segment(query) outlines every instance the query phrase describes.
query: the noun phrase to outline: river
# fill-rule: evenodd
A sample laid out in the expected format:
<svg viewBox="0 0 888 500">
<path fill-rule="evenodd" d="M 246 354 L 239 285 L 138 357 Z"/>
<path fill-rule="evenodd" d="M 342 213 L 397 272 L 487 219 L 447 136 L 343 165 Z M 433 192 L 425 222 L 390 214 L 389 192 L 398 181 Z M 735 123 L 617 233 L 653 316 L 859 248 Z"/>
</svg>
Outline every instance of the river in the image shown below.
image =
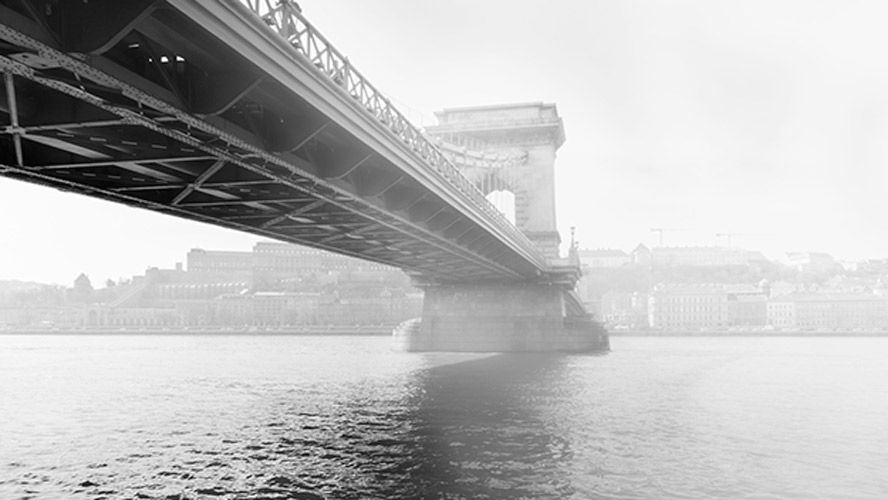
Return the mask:
<svg viewBox="0 0 888 500">
<path fill-rule="evenodd" d="M 605 355 L 526 355 L 410 354 L 390 352 L 385 337 L 206 336 L 0 336 L 0 498 L 145 499 L 573 498 L 582 499 L 888 499 L 888 338 L 612 338 L 612 352 Z"/>
</svg>

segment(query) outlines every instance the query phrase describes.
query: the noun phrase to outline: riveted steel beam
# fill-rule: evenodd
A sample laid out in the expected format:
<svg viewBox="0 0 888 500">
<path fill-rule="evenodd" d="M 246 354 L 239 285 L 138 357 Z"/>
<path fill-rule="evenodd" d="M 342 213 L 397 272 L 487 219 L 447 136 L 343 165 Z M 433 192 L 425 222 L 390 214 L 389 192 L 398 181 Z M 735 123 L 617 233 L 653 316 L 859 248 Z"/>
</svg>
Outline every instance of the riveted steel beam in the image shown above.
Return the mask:
<svg viewBox="0 0 888 500">
<path fill-rule="evenodd" d="M 17 74 L 74 98 L 81 99 L 99 108 L 130 120 L 139 126 L 216 156 L 253 175 L 266 176 L 281 184 L 348 210 L 358 212 L 397 232 L 403 233 L 401 237 L 414 238 L 426 245 L 444 249 L 502 276 L 514 276 L 518 274 L 493 262 L 486 262 L 462 250 L 456 245 L 396 214 L 385 213 L 375 202 L 368 202 L 336 186 L 316 180 L 310 170 L 302 169 L 294 158 L 270 155 L 256 146 L 256 142 L 245 140 L 246 135 L 226 129 L 221 121 L 203 121 L 182 113 L 166 101 L 141 94 L 142 90 L 114 80 L 115 76 L 103 75 L 97 67 L 88 67 L 73 59 L 60 56 L 45 48 L 39 48 L 41 57 L 57 62 L 60 66 L 101 84 L 117 89 L 130 101 L 151 110 L 151 114 L 137 113 L 132 105 L 121 106 L 118 102 L 93 95 L 64 82 L 53 82 L 20 67 L 16 67 Z M 244 204 L 265 202 L 276 203 L 282 199 L 252 199 L 222 200 L 222 203 Z M 195 206 L 170 207 L 161 209 L 154 205 L 152 209 L 194 214 L 193 209 L 204 202 L 197 202 Z M 291 176 L 300 176 L 311 180 L 316 184 L 298 184 Z M 155 120 L 158 111 L 167 115 L 164 125 Z M 0 68 L 15 67 L 0 56 Z M 0 26 L 0 38 L 6 35 Z"/>
<path fill-rule="evenodd" d="M 80 122 L 61 123 L 45 125 L 21 126 L 19 128 L 22 133 L 31 133 L 47 131 L 75 130 L 85 128 L 100 128 L 124 125 L 126 122 L 123 120 L 116 119 L 114 120 L 104 120 Z M 3 133 L 9 133 L 5 129 Z"/>
<path fill-rule="evenodd" d="M 261 225 L 264 229 L 270 227 L 288 218 L 297 216 L 306 213 L 319 207 L 325 204 L 325 200 L 316 200 L 301 207 L 279 216 L 271 220 L 266 222 Z"/>
<path fill-rule="evenodd" d="M 252 203 L 287 203 L 309 201 L 313 199 L 304 197 L 302 198 L 286 198 L 276 199 L 272 198 L 258 199 L 243 199 L 227 201 L 200 202 L 186 203 L 179 203 L 177 206 L 193 208 L 204 207 L 218 207 L 236 205 L 242 205 Z"/>
<path fill-rule="evenodd" d="M 7 100 L 11 126 L 9 128 L 13 137 L 17 166 L 22 167 L 24 164 L 22 146 L 22 132 L 19 127 L 17 102 L 13 75 L 9 72 L 5 72 L 4 77 Z"/>
<path fill-rule="evenodd" d="M 170 205 L 178 205 L 195 190 L 201 187 L 202 184 L 214 175 L 225 166 L 226 162 L 222 159 L 218 160 L 205 171 L 196 178 L 196 179 L 173 198 Z"/>
<path fill-rule="evenodd" d="M 121 160 L 104 160 L 102 161 L 84 162 L 47 165 L 42 165 L 29 167 L 29 169 L 36 171 L 68 170 L 73 169 L 85 169 L 103 167 L 110 167 L 117 166 Z M 196 161 L 215 160 L 216 156 L 197 156 L 144 158 L 139 158 L 128 160 L 129 163 L 134 163 L 138 164 L 155 162 L 161 159 L 165 162 L 185 162 Z"/>
</svg>

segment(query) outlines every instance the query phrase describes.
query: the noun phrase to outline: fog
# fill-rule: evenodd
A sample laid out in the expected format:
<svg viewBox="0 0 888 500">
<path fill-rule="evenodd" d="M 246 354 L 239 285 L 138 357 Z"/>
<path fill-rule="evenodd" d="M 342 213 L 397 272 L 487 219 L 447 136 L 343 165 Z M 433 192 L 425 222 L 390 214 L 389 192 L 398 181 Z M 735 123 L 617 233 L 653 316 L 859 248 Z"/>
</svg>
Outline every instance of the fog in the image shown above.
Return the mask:
<svg viewBox="0 0 888 500">
<path fill-rule="evenodd" d="M 669 245 L 715 245 L 719 231 L 739 233 L 733 243 L 777 257 L 786 251 L 826 251 L 842 259 L 888 256 L 888 242 L 874 222 L 888 176 L 886 134 L 888 64 L 880 53 L 888 37 L 881 24 L 888 10 L 883 2 L 795 1 L 565 2 L 381 2 L 305 0 L 302 12 L 419 126 L 434 124 L 433 112 L 446 107 L 532 101 L 556 102 L 568 137 L 557 158 L 558 221 L 563 240 L 574 225 L 582 247 L 630 249 L 640 242 L 656 244 L 655 227 L 681 229 L 665 236 Z M 257 238 L 0 179 L 0 231 L 8 242 L 0 248 L 0 276 L 67 283 L 82 270 L 100 280 L 141 273 L 147 265 L 172 266 L 191 247 L 248 249 Z M 64 247 L 65 259 L 54 257 Z"/>
<path fill-rule="evenodd" d="M 80 2 L 0 0 L 0 133 L 0 498 L 708 498 L 888 498 L 888 364 L 888 240 L 879 221 L 888 177 L 888 36 L 885 1 L 809 0 L 432 1 L 300 0 L 301 11 L 349 59 L 312 60 L 306 39 L 276 39 L 266 26 L 306 27 L 298 14 L 284 23 L 254 17 L 230 1 Z M 494 115 L 497 145 L 518 145 L 521 169 L 490 171 L 486 156 L 460 152 L 486 194 L 528 238 L 490 213 L 441 155 L 385 106 L 389 99 L 420 128 L 433 127 L 441 109 L 516 103 L 546 103 L 469 111 L 453 122 L 481 136 Z M 266 241 L 256 236 L 9 178 L 14 176 L 314 244 L 349 256 Z M 562 260 L 550 222 L 551 198 L 527 196 L 526 185 L 548 194 L 551 145 L 561 140 L 558 116 L 568 138 L 557 154 L 555 187 Z M 352 77 L 353 67 L 388 96 L 380 100 Z M 115 5 L 108 18 L 80 13 Z M 117 18 L 132 21 L 114 37 Z"/>
</svg>

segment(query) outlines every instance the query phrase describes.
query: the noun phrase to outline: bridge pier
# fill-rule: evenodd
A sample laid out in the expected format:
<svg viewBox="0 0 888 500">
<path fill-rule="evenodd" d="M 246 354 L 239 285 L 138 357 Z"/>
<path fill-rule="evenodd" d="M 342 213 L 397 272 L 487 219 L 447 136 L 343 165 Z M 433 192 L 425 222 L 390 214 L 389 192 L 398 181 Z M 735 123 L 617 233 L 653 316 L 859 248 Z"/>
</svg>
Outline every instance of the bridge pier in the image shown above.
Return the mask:
<svg viewBox="0 0 888 500">
<path fill-rule="evenodd" d="M 577 352 L 609 349 L 606 330 L 588 317 L 573 317 L 568 314 L 564 287 L 559 285 L 532 283 L 462 283 L 426 285 L 422 318 L 400 325 L 393 334 L 393 349 L 414 352 Z"/>
</svg>

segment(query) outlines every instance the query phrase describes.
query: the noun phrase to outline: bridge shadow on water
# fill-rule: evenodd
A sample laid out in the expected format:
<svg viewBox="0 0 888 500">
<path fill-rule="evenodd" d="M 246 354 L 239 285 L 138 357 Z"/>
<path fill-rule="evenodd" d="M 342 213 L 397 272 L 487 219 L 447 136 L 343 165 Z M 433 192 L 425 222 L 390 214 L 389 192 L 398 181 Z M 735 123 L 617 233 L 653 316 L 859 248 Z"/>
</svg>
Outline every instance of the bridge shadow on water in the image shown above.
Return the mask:
<svg viewBox="0 0 888 500">
<path fill-rule="evenodd" d="M 572 460 L 571 444 L 550 426 L 549 415 L 545 414 L 546 402 L 563 382 L 565 356 L 536 354 L 503 354 L 476 360 L 434 367 L 418 373 L 415 383 L 422 389 L 414 393 L 411 417 L 414 424 L 414 466 L 404 479 L 412 496 L 431 498 L 563 498 L 573 493 L 568 466 Z"/>
<path fill-rule="evenodd" d="M 262 484 L 241 498 L 510 498 L 566 498 L 576 493 L 571 483 L 572 451 L 568 438 L 557 427 L 557 415 L 551 411 L 551 402 L 561 400 L 562 410 L 570 391 L 566 368 L 570 357 L 557 355 L 504 354 L 418 369 L 410 373 L 397 393 L 376 393 L 372 386 L 338 398 L 330 415 L 330 407 L 312 409 L 301 403 L 288 403 L 268 425 L 266 439 L 259 448 L 270 455 L 272 466 L 253 476 L 253 484 Z"/>
<path fill-rule="evenodd" d="M 328 471 L 335 470 L 337 478 L 324 489 L 333 498 L 562 498 L 574 494 L 570 474 L 572 459 L 571 443 L 551 426 L 553 415 L 547 414 L 548 405 L 567 384 L 564 372 L 568 357 L 557 355 L 503 354 L 422 369 L 412 372 L 399 401 L 372 401 L 362 395 L 348 402 L 330 430 L 340 441 L 325 444 Z"/>
</svg>

